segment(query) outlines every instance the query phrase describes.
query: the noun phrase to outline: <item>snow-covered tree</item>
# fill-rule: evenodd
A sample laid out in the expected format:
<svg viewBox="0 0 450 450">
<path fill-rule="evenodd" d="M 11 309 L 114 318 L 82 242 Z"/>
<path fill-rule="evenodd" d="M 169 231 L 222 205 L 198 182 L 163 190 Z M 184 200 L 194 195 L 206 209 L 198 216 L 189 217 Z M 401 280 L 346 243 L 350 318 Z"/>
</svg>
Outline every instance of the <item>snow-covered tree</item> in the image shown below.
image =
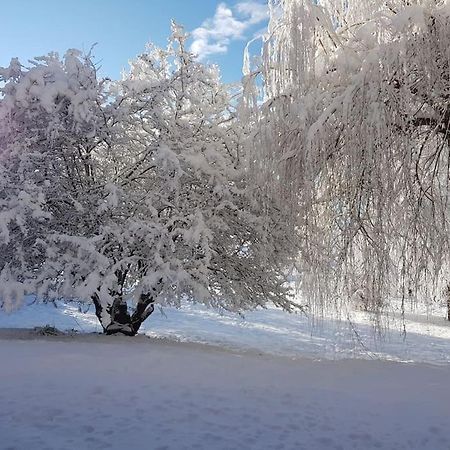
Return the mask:
<svg viewBox="0 0 450 450">
<path fill-rule="evenodd" d="M 75 276 L 76 268 L 66 266 L 64 247 L 79 238 L 80 250 L 89 243 L 83 240 L 95 232 L 97 226 L 95 214 L 96 203 L 101 196 L 98 192 L 99 179 L 104 182 L 98 165 L 98 156 L 107 145 L 106 124 L 101 105 L 106 99 L 103 83 L 97 81 L 95 68 L 88 57 L 83 58 L 77 50 L 69 50 L 61 61 L 56 54 L 36 59 L 28 69 L 24 67 L 14 58 L 9 67 L 0 71 L 0 76 L 3 83 L 0 107 L 0 199 L 1 249 L 0 258 L 1 300 L 4 306 L 11 306 L 21 301 L 24 293 L 34 293 L 51 298 L 62 294 L 62 284 L 68 290 L 71 284 L 70 277 Z"/>
<path fill-rule="evenodd" d="M 401 296 L 403 300 L 441 296 L 449 281 L 449 248 L 450 86 L 450 9 L 447 1 L 280 0 L 270 2 L 271 20 L 265 41 L 260 68 L 247 72 L 247 81 L 262 75 L 264 87 L 264 102 L 256 111 L 258 125 L 253 141 L 254 178 L 288 204 L 302 237 L 300 263 L 302 288 L 305 295 L 323 305 L 356 295 L 363 298 L 367 308 L 378 309 L 394 296 Z"/>
<path fill-rule="evenodd" d="M 4 306 L 29 292 L 45 299 L 62 298 L 93 302 L 99 319 L 106 333 L 135 334 L 144 320 L 153 312 L 155 302 L 179 306 L 182 300 L 202 302 L 213 307 L 239 311 L 271 303 L 288 310 L 296 307 L 289 298 L 285 274 L 296 252 L 295 245 L 288 239 L 287 222 L 271 201 L 260 205 L 261 194 L 248 183 L 244 157 L 241 153 L 241 137 L 227 93 L 220 81 L 217 69 L 200 64 L 185 48 L 186 34 L 174 23 L 168 48 L 162 50 L 149 45 L 148 51 L 132 62 L 130 72 L 118 83 L 108 83 L 98 79 L 90 59 L 70 50 L 61 62 L 55 54 L 37 61 L 33 67 L 25 69 L 16 61 L 0 73 L 5 84 L 2 90 L 1 170 L 5 175 L 2 181 L 0 293 Z"/>
</svg>

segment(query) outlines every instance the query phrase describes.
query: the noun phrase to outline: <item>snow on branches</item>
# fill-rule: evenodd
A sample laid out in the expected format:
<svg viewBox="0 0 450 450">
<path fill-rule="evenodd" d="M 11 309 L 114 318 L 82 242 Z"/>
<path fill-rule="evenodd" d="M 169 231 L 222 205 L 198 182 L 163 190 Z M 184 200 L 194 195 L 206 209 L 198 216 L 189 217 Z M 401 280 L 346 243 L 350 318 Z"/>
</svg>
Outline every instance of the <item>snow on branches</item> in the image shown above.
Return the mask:
<svg viewBox="0 0 450 450">
<path fill-rule="evenodd" d="M 259 124 L 254 134 L 254 179 L 288 204 L 292 220 L 298 228 L 302 239 L 300 262 L 303 294 L 323 305 L 363 291 L 367 308 L 379 309 L 394 295 L 404 299 L 431 298 L 440 293 L 449 280 L 449 178 L 450 10 L 447 1 L 397 1 L 282 0 L 271 2 L 271 20 L 264 44 L 260 73 L 264 87 L 264 103 L 254 111 L 254 121 Z"/>
<path fill-rule="evenodd" d="M 272 303 L 289 311 L 293 308 L 284 276 L 296 253 L 295 243 L 290 242 L 283 214 L 270 202 L 260 203 L 249 182 L 242 147 L 242 127 L 236 126 L 235 113 L 216 68 L 202 65 L 185 48 L 186 34 L 174 23 L 168 48 L 161 49 L 151 46 L 131 64 L 130 71 L 117 83 L 99 80 L 91 58 L 71 49 L 61 60 L 54 54 L 36 60 L 26 69 L 16 60 L 0 72 L 2 82 L 0 145 L 0 246 L 0 298 L 4 307 L 13 306 L 27 292 L 44 299 L 59 298 L 92 301 L 105 332 L 135 334 L 144 320 L 153 312 L 155 303 L 179 305 L 182 300 L 198 301 L 215 307 L 238 311 Z"/>
</svg>

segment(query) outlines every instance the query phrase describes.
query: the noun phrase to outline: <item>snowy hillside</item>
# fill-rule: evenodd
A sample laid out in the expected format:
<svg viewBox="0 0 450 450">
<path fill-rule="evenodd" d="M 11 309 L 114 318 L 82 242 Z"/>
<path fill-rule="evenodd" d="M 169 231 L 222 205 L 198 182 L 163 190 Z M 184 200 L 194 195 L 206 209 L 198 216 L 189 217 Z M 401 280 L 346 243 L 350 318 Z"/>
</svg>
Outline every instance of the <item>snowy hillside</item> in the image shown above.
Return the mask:
<svg viewBox="0 0 450 450">
<path fill-rule="evenodd" d="M 143 325 L 141 332 L 153 337 L 178 341 L 213 344 L 231 349 L 242 350 L 300 358 L 328 359 L 332 360 L 349 358 L 380 359 L 409 362 L 422 362 L 434 364 L 450 364 L 450 323 L 446 321 L 443 308 L 437 308 L 433 311 L 419 310 L 405 314 L 406 335 L 403 331 L 403 322 L 399 314 L 391 313 L 391 317 L 383 323 L 382 336 L 375 332 L 372 315 L 359 311 L 348 311 L 340 321 L 330 316 L 314 321 L 301 314 L 289 314 L 276 309 L 258 310 L 246 313 L 243 317 L 236 314 L 221 314 L 200 305 L 185 304 L 180 310 L 169 308 L 154 313 Z M 0 328 L 32 328 L 38 326 L 50 325 L 62 330 L 74 330 L 78 332 L 102 332 L 92 308 L 83 313 L 76 304 L 57 303 L 56 307 L 52 304 L 37 304 L 30 301 L 30 305 L 10 314 L 0 311 Z"/>
</svg>

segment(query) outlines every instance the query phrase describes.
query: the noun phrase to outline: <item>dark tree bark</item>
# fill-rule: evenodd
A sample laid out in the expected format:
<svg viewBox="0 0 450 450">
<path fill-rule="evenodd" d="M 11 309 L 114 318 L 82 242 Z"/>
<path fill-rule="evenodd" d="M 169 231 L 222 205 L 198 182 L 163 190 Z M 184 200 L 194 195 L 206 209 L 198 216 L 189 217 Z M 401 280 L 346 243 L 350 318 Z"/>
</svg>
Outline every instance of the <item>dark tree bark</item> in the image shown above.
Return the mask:
<svg viewBox="0 0 450 450">
<path fill-rule="evenodd" d="M 121 296 L 116 297 L 111 306 L 105 308 L 101 305 L 98 294 L 94 294 L 92 298 L 95 308 L 95 312 L 98 319 L 103 328 L 103 332 L 108 335 L 119 334 L 130 336 L 135 336 L 139 330 L 142 324 L 154 311 L 154 296 L 150 294 L 141 294 L 138 302 L 132 314 L 129 313 L 127 305 Z M 105 326 L 104 321 L 105 315 L 110 317 L 110 323 Z"/>
<path fill-rule="evenodd" d="M 448 283 L 445 291 L 445 295 L 447 308 L 447 320 L 450 321 L 450 283 Z"/>
<path fill-rule="evenodd" d="M 450 293 L 448 293 L 447 296 L 447 320 L 450 321 Z"/>
<path fill-rule="evenodd" d="M 103 332 L 108 335 L 117 334 L 132 336 L 136 335 L 142 324 L 153 312 L 155 299 L 162 285 L 163 279 L 159 279 L 158 283 L 152 288 L 151 292 L 140 294 L 138 301 L 132 313 L 128 310 L 127 302 L 124 299 L 123 293 L 125 281 L 127 275 L 126 271 L 116 271 L 118 290 L 109 290 L 109 293 L 114 300 L 111 305 L 103 306 L 100 300 L 98 293 L 96 293 L 91 297 L 95 307 L 95 313 L 103 329 Z"/>
</svg>

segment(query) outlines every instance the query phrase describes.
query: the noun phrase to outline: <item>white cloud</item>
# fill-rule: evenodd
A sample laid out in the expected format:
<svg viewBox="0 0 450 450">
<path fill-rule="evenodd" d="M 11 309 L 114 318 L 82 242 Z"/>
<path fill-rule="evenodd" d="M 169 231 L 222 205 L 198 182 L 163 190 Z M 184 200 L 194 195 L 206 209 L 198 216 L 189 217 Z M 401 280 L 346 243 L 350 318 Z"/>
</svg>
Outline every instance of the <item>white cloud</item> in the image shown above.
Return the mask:
<svg viewBox="0 0 450 450">
<path fill-rule="evenodd" d="M 247 0 L 236 4 L 232 9 L 224 3 L 220 3 L 217 8 L 214 17 L 206 19 L 199 28 L 197 28 L 192 32 L 193 42 L 191 46 L 191 51 L 196 54 L 202 59 L 212 54 L 222 53 L 226 53 L 229 45 L 231 41 L 246 38 L 245 33 L 250 27 L 267 19 L 268 15 L 268 10 L 267 6 L 254 0 Z"/>
<path fill-rule="evenodd" d="M 253 0 L 248 0 L 250 1 L 245 1 L 241 2 L 236 5 L 236 10 L 241 14 L 249 17 L 248 21 L 248 25 L 260 23 L 268 18 L 268 8 L 266 4 L 259 3 Z"/>
</svg>

